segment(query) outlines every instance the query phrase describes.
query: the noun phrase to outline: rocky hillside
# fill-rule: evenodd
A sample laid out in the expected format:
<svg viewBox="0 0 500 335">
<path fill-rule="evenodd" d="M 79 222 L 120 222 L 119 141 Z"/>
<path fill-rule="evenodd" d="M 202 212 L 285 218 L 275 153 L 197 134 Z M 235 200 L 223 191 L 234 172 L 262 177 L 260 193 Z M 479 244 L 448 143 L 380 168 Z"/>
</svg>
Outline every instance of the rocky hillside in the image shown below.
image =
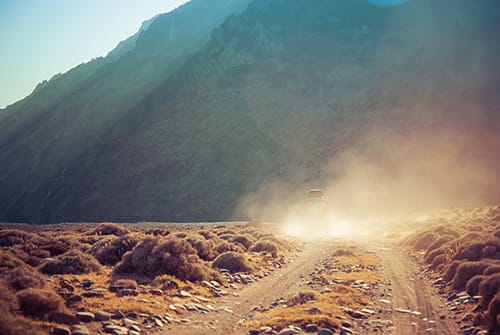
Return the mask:
<svg viewBox="0 0 500 335">
<path fill-rule="evenodd" d="M 194 0 L 175 11 L 157 18 L 123 52 L 82 65 L 40 86 L 31 96 L 0 112 L 0 221 L 19 221 L 23 222 L 172 220 L 177 221 L 230 219 L 244 196 L 260 191 L 259 200 L 273 192 L 268 185 L 282 185 L 279 194 L 302 194 L 307 187 L 336 182 L 336 158 L 353 149 L 365 154 L 386 156 L 399 149 L 403 140 L 410 139 L 422 157 L 432 161 L 451 148 L 460 157 L 478 164 L 485 175 L 498 179 L 498 158 L 500 119 L 500 76 L 498 31 L 500 7 L 495 1 L 410 1 L 398 7 L 378 7 L 365 0 L 298 0 L 210 1 Z M 489 180 L 481 189 L 485 201 L 500 201 L 500 189 Z M 417 154 L 414 149 L 403 157 Z"/>
</svg>

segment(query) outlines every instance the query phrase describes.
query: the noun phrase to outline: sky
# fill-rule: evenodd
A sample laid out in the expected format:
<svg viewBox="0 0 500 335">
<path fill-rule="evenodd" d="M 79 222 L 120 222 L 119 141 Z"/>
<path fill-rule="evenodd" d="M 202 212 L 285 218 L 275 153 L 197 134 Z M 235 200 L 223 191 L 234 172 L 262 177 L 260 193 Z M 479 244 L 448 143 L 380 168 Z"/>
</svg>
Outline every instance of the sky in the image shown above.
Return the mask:
<svg viewBox="0 0 500 335">
<path fill-rule="evenodd" d="M 30 94 L 39 82 L 50 79 L 54 74 L 63 73 L 80 64 L 100 56 L 104 56 L 123 40 L 137 32 L 142 22 L 160 13 L 169 12 L 188 0 L 0 0 L 0 109 L 19 100 Z"/>
</svg>

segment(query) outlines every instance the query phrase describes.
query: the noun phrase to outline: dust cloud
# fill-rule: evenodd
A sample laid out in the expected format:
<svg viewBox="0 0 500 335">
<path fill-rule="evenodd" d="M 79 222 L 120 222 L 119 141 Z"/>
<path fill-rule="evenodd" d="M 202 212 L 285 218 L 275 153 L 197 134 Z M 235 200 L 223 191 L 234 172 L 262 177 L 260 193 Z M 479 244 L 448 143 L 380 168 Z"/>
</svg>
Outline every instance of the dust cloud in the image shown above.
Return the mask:
<svg viewBox="0 0 500 335">
<path fill-rule="evenodd" d="M 294 183 L 284 180 L 266 183 L 256 192 L 242 197 L 236 213 L 257 221 L 276 221 L 284 223 L 285 232 L 294 235 L 313 238 L 329 236 L 349 237 L 364 236 L 375 231 L 388 234 L 394 227 L 391 223 L 442 209 L 491 205 L 499 200 L 499 163 L 496 153 L 500 152 L 500 142 L 496 136 L 483 129 L 472 130 L 469 124 L 448 127 L 436 126 L 421 127 L 417 130 L 378 127 L 373 129 L 346 150 L 331 158 L 322 173 L 328 175 L 327 182 L 320 185 L 302 185 L 303 189 L 297 189 Z M 304 195 L 309 188 L 322 188 L 325 192 L 328 210 L 313 215 L 305 209 Z"/>
</svg>

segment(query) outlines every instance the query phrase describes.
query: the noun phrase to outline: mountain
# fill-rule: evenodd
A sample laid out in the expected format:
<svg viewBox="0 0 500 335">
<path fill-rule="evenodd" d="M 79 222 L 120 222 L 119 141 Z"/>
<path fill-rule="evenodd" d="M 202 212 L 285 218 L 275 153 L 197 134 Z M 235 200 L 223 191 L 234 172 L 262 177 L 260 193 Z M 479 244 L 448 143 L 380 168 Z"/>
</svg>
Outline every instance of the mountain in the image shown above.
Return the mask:
<svg viewBox="0 0 500 335">
<path fill-rule="evenodd" d="M 500 63 L 500 44 L 496 36 L 500 22 L 500 7 L 495 0 L 468 1 L 464 0 L 414 0 L 397 7 L 378 7 L 365 0 L 219 0 L 215 1 L 193 0 L 170 13 L 159 16 L 125 47 L 56 77 L 35 90 L 32 95 L 0 112 L 0 221 L 43 223 L 75 221 L 201 221 L 243 218 L 260 210 L 268 202 L 298 198 L 309 186 L 342 185 L 346 172 L 358 171 L 354 176 L 362 183 L 363 178 L 401 181 L 390 189 L 399 190 L 399 183 L 437 189 L 461 203 L 500 201 L 499 187 L 490 181 L 497 179 L 500 120 Z M 362 197 L 333 189 L 336 199 Z M 371 167 L 369 172 L 356 170 L 363 166 Z M 345 162 L 354 151 L 357 159 Z M 470 182 L 480 191 L 470 192 Z M 460 179 L 461 189 L 454 187 Z"/>
</svg>

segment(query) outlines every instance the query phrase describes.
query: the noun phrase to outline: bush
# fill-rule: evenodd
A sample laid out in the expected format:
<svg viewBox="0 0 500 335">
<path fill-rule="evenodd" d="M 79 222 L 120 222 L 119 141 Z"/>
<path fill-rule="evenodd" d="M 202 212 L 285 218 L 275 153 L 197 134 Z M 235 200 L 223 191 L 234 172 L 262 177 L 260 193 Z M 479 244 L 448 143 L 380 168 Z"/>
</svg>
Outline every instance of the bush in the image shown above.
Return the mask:
<svg viewBox="0 0 500 335">
<path fill-rule="evenodd" d="M 121 261 L 125 253 L 133 249 L 138 242 L 136 238 L 127 235 L 125 236 L 104 238 L 93 245 L 89 251 L 89 253 L 95 257 L 102 265 L 114 265 Z"/>
<path fill-rule="evenodd" d="M 243 248 L 238 244 L 236 244 L 229 242 L 225 240 L 221 240 L 217 245 L 215 249 L 218 254 L 219 254 L 230 251 L 241 253 L 244 252 Z"/>
<path fill-rule="evenodd" d="M 63 305 L 64 303 L 61 297 L 51 291 L 31 288 L 21 291 L 17 295 L 20 309 L 25 316 L 29 316 L 38 319 L 46 319 L 48 315 L 54 312 L 59 312 L 64 310 Z"/>
<path fill-rule="evenodd" d="M 196 251 L 200 258 L 206 261 L 211 261 L 219 254 L 216 250 L 215 242 L 211 240 L 207 240 L 201 236 L 198 237 L 195 236 L 187 238 L 187 240 Z"/>
<path fill-rule="evenodd" d="M 164 239 L 148 237 L 140 243 L 131 251 L 126 254 L 113 272 L 113 275 L 129 275 L 133 274 L 151 278 L 164 274 L 172 275 L 182 280 L 200 281 L 203 280 L 221 279 L 220 275 L 198 257 L 196 250 L 185 240 L 172 237 L 168 237 Z"/>
<path fill-rule="evenodd" d="M 429 255 L 431 252 L 454 240 L 454 237 L 449 235 L 447 235 L 441 237 L 432 243 L 427 249 L 425 256 Z"/>
<path fill-rule="evenodd" d="M 429 264 L 433 263 L 435 258 L 441 255 L 445 255 L 448 253 L 450 249 L 448 245 L 447 244 L 443 246 L 442 246 L 431 251 L 425 255 L 424 260 L 427 264 Z"/>
<path fill-rule="evenodd" d="M 446 270 L 444 275 L 444 279 L 446 282 L 450 282 L 454 277 L 456 273 L 458 266 L 463 262 L 461 261 L 455 260 L 450 264 Z"/>
<path fill-rule="evenodd" d="M 10 287 L 17 291 L 23 290 L 29 288 L 40 288 L 45 285 L 45 281 L 43 277 L 39 272 L 34 269 L 30 267 L 25 265 L 14 269 L 7 273 L 6 280 Z"/>
<path fill-rule="evenodd" d="M 415 240 L 414 249 L 418 251 L 418 250 L 422 250 L 427 248 L 439 238 L 439 235 L 433 232 L 426 232 L 424 233 L 423 233 Z"/>
<path fill-rule="evenodd" d="M 490 302 L 498 291 L 500 290 L 500 274 L 495 274 L 490 276 L 484 280 L 480 283 L 478 293 L 482 297 L 481 302 L 481 306 L 483 310 L 487 309 Z"/>
<path fill-rule="evenodd" d="M 442 254 L 440 254 L 434 258 L 430 266 L 432 270 L 437 270 L 443 266 L 447 262 L 447 258 L 446 255 Z"/>
<path fill-rule="evenodd" d="M 310 301 L 312 301 L 316 299 L 316 295 L 315 293 L 311 291 L 312 292 L 301 292 L 294 294 L 287 299 L 287 305 L 292 306 L 300 304 L 304 304 Z"/>
<path fill-rule="evenodd" d="M 252 272 L 253 270 L 252 266 L 249 263 L 246 257 L 242 254 L 234 252 L 229 251 L 221 254 L 213 261 L 212 266 L 219 269 L 224 269 L 228 270 L 232 273 L 241 272 Z"/>
<path fill-rule="evenodd" d="M 247 250 L 252 246 L 255 241 L 254 240 L 250 235 L 246 234 L 238 234 L 240 235 L 236 235 L 231 239 L 231 243 L 232 242 L 240 244 Z"/>
<path fill-rule="evenodd" d="M 260 240 L 251 246 L 249 250 L 253 252 L 263 252 L 276 253 L 278 252 L 278 248 L 274 242 L 267 240 Z"/>
<path fill-rule="evenodd" d="M 156 287 L 158 287 L 164 291 L 173 290 L 179 289 L 180 286 L 177 282 L 176 278 L 170 275 L 160 275 L 162 276 L 158 276 L 151 282 L 151 286 Z"/>
<path fill-rule="evenodd" d="M 53 259 L 46 262 L 41 266 L 39 270 L 43 273 L 48 274 L 80 274 L 87 273 L 100 270 L 100 265 L 94 257 L 88 254 L 85 254 L 79 251 L 70 251 L 70 252 L 60 255 Z"/>
<path fill-rule="evenodd" d="M 457 267 L 456 273 L 453 279 L 452 288 L 454 290 L 463 290 L 467 282 L 473 277 L 477 275 L 481 275 L 485 269 L 491 265 L 491 263 L 485 262 L 464 262 Z"/>
<path fill-rule="evenodd" d="M 26 321 L 17 318 L 13 315 L 12 311 L 19 309 L 18 301 L 16 296 L 4 282 L 0 281 L 0 334 L 5 335 L 32 335 L 36 334 L 35 330 L 33 329 L 33 325 Z"/>
<path fill-rule="evenodd" d="M 9 251 L 5 250 L 0 250 L 0 273 L 9 271 L 12 269 L 19 267 L 26 266 L 26 264 L 21 260 L 15 256 Z"/>
<path fill-rule="evenodd" d="M 89 232 L 89 234 L 94 235 L 109 235 L 122 236 L 127 234 L 131 232 L 127 229 L 117 224 L 113 223 L 100 223 L 96 228 Z"/>
<path fill-rule="evenodd" d="M 498 273 L 500 273 L 500 265 L 492 265 L 490 266 L 484 270 L 483 274 L 486 275 L 492 275 Z"/>
<path fill-rule="evenodd" d="M 488 307 L 488 314 L 489 318 L 491 321 L 491 326 L 492 328 L 496 328 L 500 327 L 500 325 L 498 322 L 500 318 L 499 319 L 500 311 L 500 292 L 497 292 L 493 298 L 491 300 Z"/>
<path fill-rule="evenodd" d="M 478 295 L 479 287 L 479 286 L 482 282 L 483 281 L 488 278 L 488 276 L 482 275 L 477 275 L 468 280 L 465 288 L 466 292 L 471 296 L 473 296 Z"/>
<path fill-rule="evenodd" d="M 28 240 L 33 236 L 30 233 L 23 231 L 15 229 L 8 229 L 4 230 L 0 230 L 0 246 L 5 247 L 10 247 L 14 245 L 26 243 L 24 242 Z"/>
</svg>

